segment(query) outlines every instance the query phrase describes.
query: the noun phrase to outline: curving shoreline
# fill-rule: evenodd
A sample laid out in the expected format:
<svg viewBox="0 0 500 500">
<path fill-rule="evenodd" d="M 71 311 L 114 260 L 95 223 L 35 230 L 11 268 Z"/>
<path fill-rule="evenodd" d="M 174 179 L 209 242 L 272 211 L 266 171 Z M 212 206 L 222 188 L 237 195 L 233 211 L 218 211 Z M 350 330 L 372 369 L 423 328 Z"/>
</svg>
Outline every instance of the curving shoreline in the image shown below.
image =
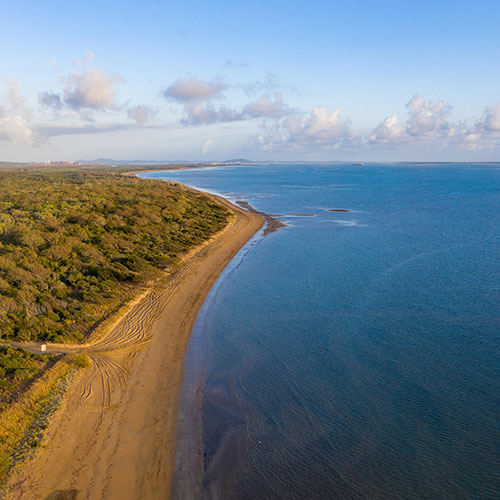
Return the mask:
<svg viewBox="0 0 500 500">
<path fill-rule="evenodd" d="M 233 211 L 235 217 L 217 236 L 188 256 L 181 269 L 165 282 L 165 286 L 150 292 L 135 305 L 105 339 L 107 343 L 107 350 L 94 356 L 92 364 L 69 391 L 60 409 L 49 428 L 42 449 L 30 460 L 17 469 L 6 484 L 10 491 L 6 499 L 37 498 L 55 500 L 65 498 L 96 498 L 145 499 L 168 498 L 173 473 L 178 399 L 185 351 L 198 310 L 220 273 L 238 251 L 263 224 L 261 217 L 231 204 L 221 197 L 212 196 Z"/>
</svg>

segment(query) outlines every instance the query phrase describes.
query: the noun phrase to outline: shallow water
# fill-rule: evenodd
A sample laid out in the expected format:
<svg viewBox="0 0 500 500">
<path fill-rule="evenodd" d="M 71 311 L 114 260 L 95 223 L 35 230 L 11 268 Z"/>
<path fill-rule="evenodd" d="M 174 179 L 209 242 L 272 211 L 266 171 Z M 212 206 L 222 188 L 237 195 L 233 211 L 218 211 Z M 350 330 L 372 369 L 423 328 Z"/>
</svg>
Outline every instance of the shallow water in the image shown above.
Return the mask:
<svg viewBox="0 0 500 500">
<path fill-rule="evenodd" d="M 498 440 L 500 360 L 500 165 L 451 165 L 441 166 L 377 165 L 361 167 L 346 165 L 267 165 L 149 173 L 143 176 L 169 179 L 223 194 L 231 200 L 245 200 L 258 210 L 276 214 L 314 214 L 314 217 L 289 217 L 288 227 L 254 242 L 230 272 L 226 272 L 199 317 L 193 339 L 205 338 L 205 374 L 202 399 L 202 421 L 204 452 L 203 498 L 246 499 L 499 499 Z M 328 209 L 346 209 L 350 212 L 328 212 Z"/>
</svg>

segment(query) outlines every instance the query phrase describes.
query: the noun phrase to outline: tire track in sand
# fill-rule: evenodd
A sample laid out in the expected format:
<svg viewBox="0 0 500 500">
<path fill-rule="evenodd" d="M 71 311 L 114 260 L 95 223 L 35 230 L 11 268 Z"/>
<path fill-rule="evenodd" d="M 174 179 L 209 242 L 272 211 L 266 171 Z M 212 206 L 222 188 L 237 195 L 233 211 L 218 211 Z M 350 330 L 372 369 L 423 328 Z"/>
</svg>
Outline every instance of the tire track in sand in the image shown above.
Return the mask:
<svg viewBox="0 0 500 500">
<path fill-rule="evenodd" d="M 127 313 L 109 325 L 107 335 L 91 344 L 69 345 L 48 344 L 47 351 L 54 353 L 85 353 L 90 359 L 90 366 L 82 372 L 78 382 L 64 400 L 63 407 L 48 430 L 47 447 L 40 449 L 31 461 L 19 469 L 9 481 L 10 500 L 61 498 L 67 494 L 86 500 L 117 498 L 127 500 L 168 498 L 175 457 L 175 433 L 177 418 L 177 401 L 182 373 L 183 356 L 196 313 L 215 278 L 243 244 L 262 226 L 261 218 L 219 200 L 235 212 L 235 216 L 221 233 L 187 255 L 177 271 L 164 279 L 161 285 L 143 293 L 127 307 Z M 25 349 L 41 352 L 39 344 L 24 345 Z"/>
<path fill-rule="evenodd" d="M 55 346 L 47 345 L 47 352 L 85 353 L 90 359 L 89 369 L 85 373 L 81 391 L 72 403 L 94 412 L 101 412 L 101 422 L 103 412 L 115 409 L 120 405 L 126 389 L 130 363 L 137 354 L 150 341 L 152 325 L 161 315 L 173 294 L 182 284 L 186 277 L 196 272 L 204 258 L 212 254 L 222 245 L 224 240 L 239 230 L 241 222 L 240 217 L 235 217 L 224 229 L 205 244 L 186 256 L 180 268 L 170 275 L 162 285 L 147 292 L 138 303 L 133 306 L 105 337 L 89 345 L 79 345 Z"/>
</svg>

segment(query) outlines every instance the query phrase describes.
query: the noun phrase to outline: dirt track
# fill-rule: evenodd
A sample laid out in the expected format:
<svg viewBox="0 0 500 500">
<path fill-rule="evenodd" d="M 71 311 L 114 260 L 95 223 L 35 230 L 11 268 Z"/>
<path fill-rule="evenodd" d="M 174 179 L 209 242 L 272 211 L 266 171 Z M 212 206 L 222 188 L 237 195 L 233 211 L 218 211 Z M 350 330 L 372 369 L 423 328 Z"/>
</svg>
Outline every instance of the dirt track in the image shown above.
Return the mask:
<svg viewBox="0 0 500 500">
<path fill-rule="evenodd" d="M 173 469 L 177 407 L 184 355 L 189 337 L 197 312 L 210 288 L 224 267 L 239 249 L 262 225 L 262 218 L 224 202 L 237 214 L 234 221 L 214 239 L 189 255 L 181 268 L 166 281 L 163 287 L 148 291 L 104 338 L 93 344 L 84 346 L 48 347 L 48 351 L 86 352 L 92 363 L 70 390 L 49 429 L 42 449 L 38 451 L 34 458 L 19 468 L 8 481 L 9 499 L 38 500 L 76 499 L 131 500 L 168 498 Z"/>
</svg>

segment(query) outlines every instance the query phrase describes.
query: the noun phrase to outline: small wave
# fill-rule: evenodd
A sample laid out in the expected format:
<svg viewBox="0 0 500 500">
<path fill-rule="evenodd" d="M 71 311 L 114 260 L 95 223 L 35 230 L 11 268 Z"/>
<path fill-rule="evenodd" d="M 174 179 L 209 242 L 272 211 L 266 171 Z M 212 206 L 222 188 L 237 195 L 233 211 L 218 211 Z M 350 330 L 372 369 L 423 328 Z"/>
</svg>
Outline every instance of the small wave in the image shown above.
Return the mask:
<svg viewBox="0 0 500 500">
<path fill-rule="evenodd" d="M 330 184 L 332 185 L 327 184 L 318 186 L 316 185 L 289 185 L 285 184 L 280 186 L 280 188 L 289 189 L 317 190 L 351 190 L 355 188 L 351 185 L 347 184 Z"/>
<path fill-rule="evenodd" d="M 238 197 L 242 198 L 249 197 L 255 197 L 264 198 L 277 196 L 275 194 L 271 193 L 267 193 L 245 192 L 239 192 L 225 191 L 221 191 L 221 193 L 225 196 Z"/>
<path fill-rule="evenodd" d="M 359 226 L 358 222 L 355 221 L 334 219 L 335 220 L 329 220 L 324 222 L 329 223 L 335 223 L 342 226 L 346 227 L 350 227 Z"/>
<path fill-rule="evenodd" d="M 284 214 L 272 215 L 275 217 L 284 218 L 295 217 L 293 218 L 310 217 L 315 217 L 315 214 L 307 213 L 298 213 L 296 214 Z"/>
<path fill-rule="evenodd" d="M 320 190 L 325 188 L 322 186 L 314 186 L 294 185 L 281 185 L 280 188 L 297 189 L 302 189 L 309 190 L 311 189 Z"/>
</svg>

